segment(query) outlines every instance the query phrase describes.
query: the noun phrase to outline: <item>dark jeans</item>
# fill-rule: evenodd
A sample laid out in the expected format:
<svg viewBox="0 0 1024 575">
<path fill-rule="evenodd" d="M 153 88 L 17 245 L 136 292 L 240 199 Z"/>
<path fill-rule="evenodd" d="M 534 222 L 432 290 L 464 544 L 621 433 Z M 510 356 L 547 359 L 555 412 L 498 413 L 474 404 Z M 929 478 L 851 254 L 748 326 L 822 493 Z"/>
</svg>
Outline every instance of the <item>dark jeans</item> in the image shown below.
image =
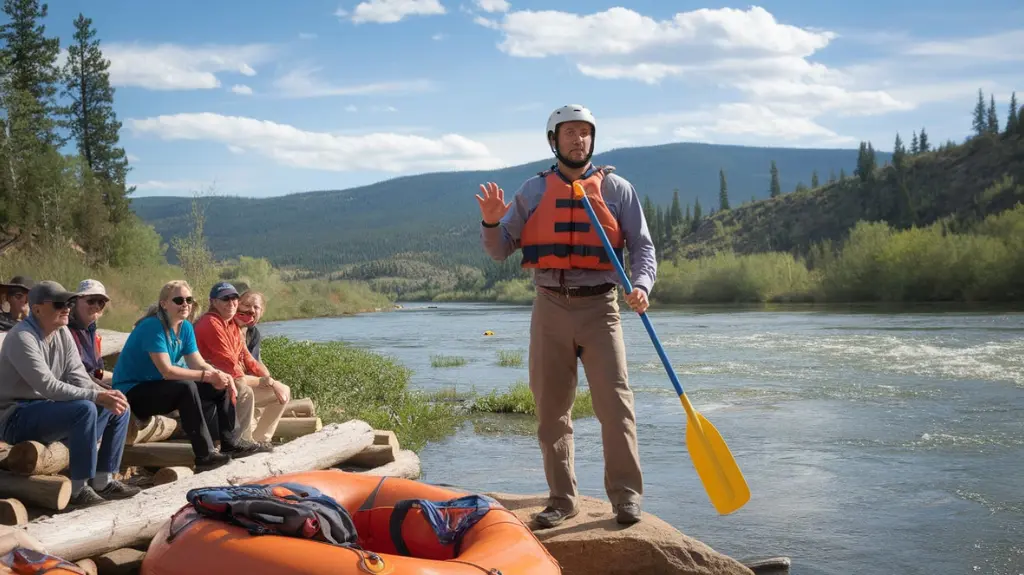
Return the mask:
<svg viewBox="0 0 1024 575">
<path fill-rule="evenodd" d="M 33 440 L 45 444 L 57 441 L 63 442 L 69 449 L 69 471 L 71 480 L 86 480 L 95 477 L 97 471 L 114 474 L 119 471 L 131 411 L 127 410 L 119 416 L 89 400 L 59 401 L 43 400 L 32 400 L 21 403 L 13 412 L 3 430 L 3 440 L 10 444 Z M 96 443 L 102 440 L 98 451 Z"/>
<path fill-rule="evenodd" d="M 209 384 L 190 381 L 161 380 L 143 382 L 134 386 L 125 394 L 136 417 L 142 419 L 157 415 L 163 415 L 177 410 L 183 428 L 191 443 L 194 454 L 197 458 L 205 457 L 214 451 L 213 437 L 218 436 L 223 443 L 237 443 L 236 416 L 235 409 L 226 390 L 218 390 Z"/>
</svg>

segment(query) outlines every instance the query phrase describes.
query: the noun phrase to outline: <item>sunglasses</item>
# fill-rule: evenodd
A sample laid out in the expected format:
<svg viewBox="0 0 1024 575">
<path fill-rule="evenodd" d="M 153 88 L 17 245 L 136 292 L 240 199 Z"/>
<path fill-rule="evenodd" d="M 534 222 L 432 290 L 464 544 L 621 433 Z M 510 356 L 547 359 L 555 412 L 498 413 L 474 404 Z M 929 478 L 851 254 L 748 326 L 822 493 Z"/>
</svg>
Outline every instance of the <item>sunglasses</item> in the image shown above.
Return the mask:
<svg viewBox="0 0 1024 575">
<path fill-rule="evenodd" d="M 241 297 L 237 295 L 229 295 L 224 297 L 216 298 L 221 301 L 226 302 L 237 300 Z"/>
<path fill-rule="evenodd" d="M 105 298 L 99 297 L 93 297 L 84 300 L 88 305 L 92 306 L 96 306 L 103 310 L 107 302 Z"/>
<path fill-rule="evenodd" d="M 74 305 L 75 301 L 74 299 L 70 299 L 62 302 L 54 301 L 50 302 L 52 306 L 55 310 L 61 310 L 70 308 Z"/>
<path fill-rule="evenodd" d="M 177 305 L 181 306 L 187 303 L 188 305 L 192 305 L 196 302 L 192 296 L 187 297 L 177 296 L 172 298 L 171 297 L 171 301 Z"/>
</svg>

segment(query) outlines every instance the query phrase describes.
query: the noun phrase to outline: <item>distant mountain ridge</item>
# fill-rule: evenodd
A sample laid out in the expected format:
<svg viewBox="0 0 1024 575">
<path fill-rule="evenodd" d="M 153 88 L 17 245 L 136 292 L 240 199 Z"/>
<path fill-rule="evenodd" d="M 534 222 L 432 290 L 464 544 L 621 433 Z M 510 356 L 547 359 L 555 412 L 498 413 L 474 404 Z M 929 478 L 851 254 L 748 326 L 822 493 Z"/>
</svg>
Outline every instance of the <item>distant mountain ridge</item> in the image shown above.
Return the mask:
<svg viewBox="0 0 1024 575">
<path fill-rule="evenodd" d="M 407 251 L 431 251 L 463 263 L 478 263 L 484 258 L 478 239 L 479 210 L 474 198 L 482 182 L 495 181 L 505 189 L 507 202 L 524 180 L 553 165 L 553 158 L 496 170 L 442 172 L 405 176 L 355 188 L 304 192 L 266 198 L 213 197 L 204 199 L 207 241 L 218 259 L 244 255 L 266 257 L 276 265 L 328 271 L 348 263 L 379 259 Z M 594 163 L 611 165 L 634 185 L 642 199 L 646 194 L 655 203 L 668 207 L 677 188 L 683 208 L 699 199 L 705 214 L 719 205 L 719 168 L 725 171 L 731 205 L 736 206 L 753 198 L 768 198 L 771 162 L 775 160 L 783 192 L 790 192 L 801 182 L 808 186 L 815 169 L 821 182 L 842 171 L 852 174 L 856 166 L 857 149 L 768 148 L 690 143 L 674 143 L 651 146 L 617 149 L 595 155 Z M 166 241 L 190 232 L 191 198 L 163 196 L 132 199 L 132 208 L 146 222 L 152 224 Z M 890 160 L 892 154 L 877 152 L 878 165 Z"/>
</svg>

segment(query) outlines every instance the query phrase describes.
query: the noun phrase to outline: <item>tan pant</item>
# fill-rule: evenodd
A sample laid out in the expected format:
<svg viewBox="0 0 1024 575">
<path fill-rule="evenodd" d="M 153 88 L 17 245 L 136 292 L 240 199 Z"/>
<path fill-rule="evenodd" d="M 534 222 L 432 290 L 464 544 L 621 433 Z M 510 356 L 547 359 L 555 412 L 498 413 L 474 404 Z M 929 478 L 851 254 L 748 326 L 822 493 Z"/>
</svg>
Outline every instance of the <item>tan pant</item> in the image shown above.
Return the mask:
<svg viewBox="0 0 1024 575">
<path fill-rule="evenodd" d="M 628 383 L 627 364 L 617 298 L 617 289 L 601 295 L 569 298 L 538 288 L 532 311 L 529 358 L 530 388 L 535 398 L 538 423 L 538 437 L 550 492 L 549 504 L 558 509 L 569 510 L 576 506 L 578 493 L 574 467 L 573 423 L 570 415 L 577 388 L 577 354 L 579 350 L 590 388 L 595 414 L 601 425 L 605 467 L 604 483 L 609 500 L 613 505 L 631 502 L 639 504 L 642 494 L 642 474 L 639 461 L 633 395 Z"/>
<path fill-rule="evenodd" d="M 247 375 L 235 380 L 238 391 L 236 406 L 236 415 L 242 438 L 249 441 L 270 442 L 287 405 L 279 403 L 272 389 L 265 387 L 259 387 L 259 377 Z"/>
</svg>

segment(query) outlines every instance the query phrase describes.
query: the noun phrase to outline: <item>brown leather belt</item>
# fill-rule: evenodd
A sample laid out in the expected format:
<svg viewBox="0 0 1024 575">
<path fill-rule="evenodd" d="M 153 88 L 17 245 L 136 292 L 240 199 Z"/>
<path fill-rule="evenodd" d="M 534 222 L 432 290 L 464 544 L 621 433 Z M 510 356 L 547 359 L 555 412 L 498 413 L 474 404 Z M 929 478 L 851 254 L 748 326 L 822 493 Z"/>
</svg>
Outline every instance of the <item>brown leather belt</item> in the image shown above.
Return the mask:
<svg viewBox="0 0 1024 575">
<path fill-rule="evenodd" d="M 577 286 L 573 287 L 569 286 L 554 287 L 548 286 L 539 286 L 544 289 L 557 294 L 567 297 L 586 297 L 604 294 L 615 288 L 615 283 L 606 283 L 593 286 Z"/>
</svg>

